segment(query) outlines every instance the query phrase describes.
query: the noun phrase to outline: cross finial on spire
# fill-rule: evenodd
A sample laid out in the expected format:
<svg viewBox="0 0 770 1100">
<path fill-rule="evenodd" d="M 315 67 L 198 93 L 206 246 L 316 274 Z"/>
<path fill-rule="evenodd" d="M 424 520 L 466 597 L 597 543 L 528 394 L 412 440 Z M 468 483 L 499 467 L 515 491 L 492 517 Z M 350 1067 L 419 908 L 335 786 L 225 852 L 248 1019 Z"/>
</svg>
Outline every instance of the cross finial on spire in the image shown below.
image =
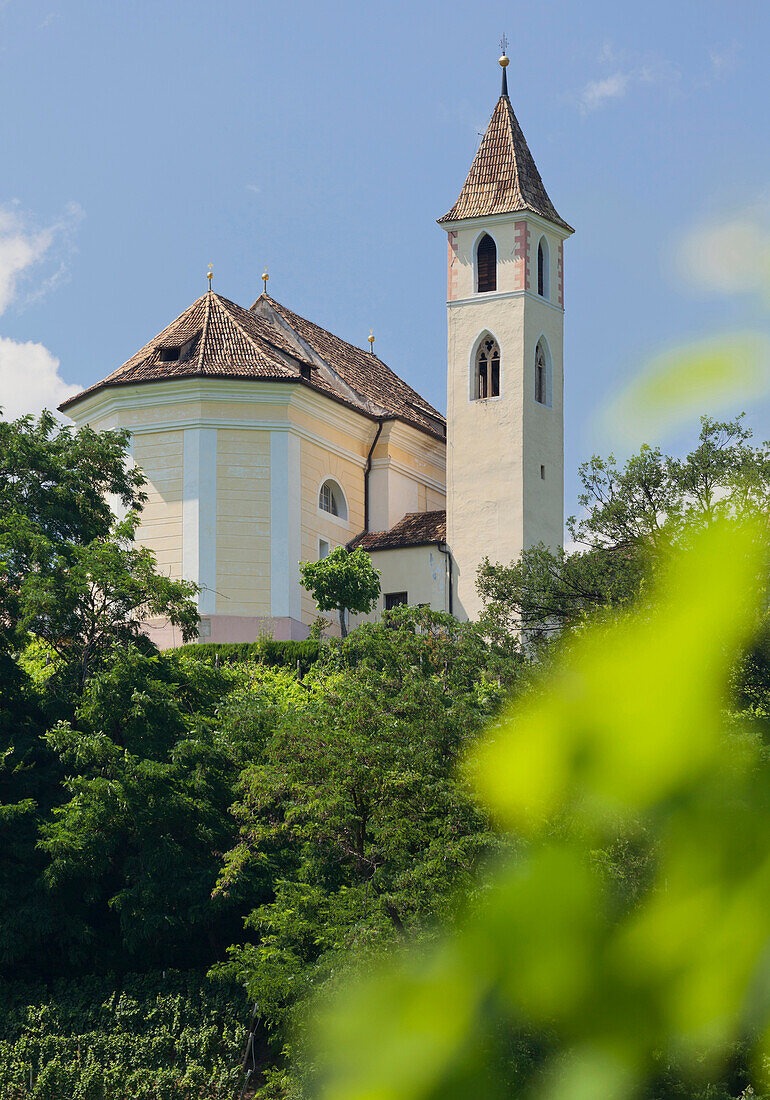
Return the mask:
<svg viewBox="0 0 770 1100">
<path fill-rule="evenodd" d="M 509 63 L 509 59 L 506 53 L 508 42 L 507 37 L 504 33 L 500 41 L 501 55 L 499 59 L 499 63 L 502 69 L 502 80 L 501 95 L 508 98 L 507 75 L 506 70 Z"/>
</svg>

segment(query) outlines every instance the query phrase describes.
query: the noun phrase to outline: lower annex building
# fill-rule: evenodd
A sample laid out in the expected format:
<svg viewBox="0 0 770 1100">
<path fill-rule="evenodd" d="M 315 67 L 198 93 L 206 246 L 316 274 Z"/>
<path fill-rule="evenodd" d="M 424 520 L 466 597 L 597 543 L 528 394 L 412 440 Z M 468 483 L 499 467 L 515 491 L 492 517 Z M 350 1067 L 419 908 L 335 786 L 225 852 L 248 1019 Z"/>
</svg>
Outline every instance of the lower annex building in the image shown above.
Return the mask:
<svg viewBox="0 0 770 1100">
<path fill-rule="evenodd" d="M 250 641 L 267 632 L 279 639 L 304 638 L 319 611 L 300 584 L 298 562 L 323 557 L 336 545 L 364 546 L 381 574 L 381 598 L 373 616 L 398 603 L 424 603 L 467 620 L 479 612 L 475 573 L 483 558 L 508 563 L 533 543 L 561 546 L 563 523 L 563 241 L 573 232 L 551 204 L 511 105 L 503 56 L 501 94 L 457 202 L 438 222 L 447 233 L 447 414 L 445 418 L 373 353 L 349 344 L 262 293 L 247 310 L 210 289 L 122 366 L 60 407 L 78 425 L 131 430 L 131 459 L 146 473 L 148 497 L 138 534 L 165 573 L 198 583 L 202 641 Z M 170 625 L 149 624 L 160 645 L 178 642 Z"/>
</svg>

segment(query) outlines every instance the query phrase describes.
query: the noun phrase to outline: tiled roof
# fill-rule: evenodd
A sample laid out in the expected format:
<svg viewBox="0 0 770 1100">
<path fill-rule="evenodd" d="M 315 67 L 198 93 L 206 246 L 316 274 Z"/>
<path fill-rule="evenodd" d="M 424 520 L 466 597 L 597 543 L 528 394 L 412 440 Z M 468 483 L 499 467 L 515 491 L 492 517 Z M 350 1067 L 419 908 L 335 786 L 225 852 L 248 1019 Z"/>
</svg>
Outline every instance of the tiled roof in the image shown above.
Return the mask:
<svg viewBox="0 0 770 1100">
<path fill-rule="evenodd" d="M 503 94 L 498 101 L 488 127 L 459 196 L 452 209 L 439 220 L 439 224 L 469 218 L 528 211 L 539 215 L 572 232 L 572 228 L 559 216 L 550 200 L 507 95 Z"/>
<path fill-rule="evenodd" d="M 299 382 L 374 418 L 399 418 L 443 440 L 446 420 L 374 355 L 345 342 L 289 310 L 263 294 L 249 311 L 217 293 L 207 292 L 196 301 L 149 343 L 103 380 L 61 404 L 62 411 L 105 387 L 196 378 Z M 172 361 L 167 359 L 169 348 L 182 348 L 182 358 Z"/>
<path fill-rule="evenodd" d="M 389 531 L 362 533 L 355 537 L 348 545 L 349 549 L 361 547 L 369 551 L 403 548 L 426 545 L 446 541 L 446 514 L 445 509 L 427 512 L 409 513 Z"/>
<path fill-rule="evenodd" d="M 275 314 L 285 322 L 307 348 L 313 352 L 349 387 L 383 414 L 396 416 L 426 429 L 434 434 L 443 435 L 445 423 L 444 417 L 374 354 L 350 344 L 326 330 L 294 313 L 264 293 L 257 299 L 251 310 L 274 322 Z"/>
</svg>

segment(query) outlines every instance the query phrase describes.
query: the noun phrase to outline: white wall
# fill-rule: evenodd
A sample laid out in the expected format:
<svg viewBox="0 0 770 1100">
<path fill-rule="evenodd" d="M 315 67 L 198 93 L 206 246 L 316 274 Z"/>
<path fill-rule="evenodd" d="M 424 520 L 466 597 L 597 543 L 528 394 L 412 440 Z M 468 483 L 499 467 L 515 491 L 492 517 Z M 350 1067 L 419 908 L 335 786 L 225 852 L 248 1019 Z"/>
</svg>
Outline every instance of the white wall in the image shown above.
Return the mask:
<svg viewBox="0 0 770 1100">
<path fill-rule="evenodd" d="M 455 563 L 455 615 L 473 620 L 482 608 L 476 590 L 477 567 L 484 557 L 507 564 L 518 557 L 522 549 L 539 541 L 558 547 L 563 539 L 563 311 L 557 300 L 556 260 L 561 237 L 541 219 L 520 214 L 456 224 L 449 253 L 448 354 L 447 538 Z M 481 336 L 488 331 L 497 341 L 501 351 L 500 396 L 483 400 L 472 400 L 475 356 Z M 495 238 L 498 254 L 497 291 L 483 294 L 475 293 L 475 247 L 484 229 Z M 539 405 L 534 398 L 534 360 L 536 343 L 543 334 L 549 343 L 552 365 L 552 408 Z M 551 258 L 551 302 L 537 297 L 537 245 L 545 227 L 549 239 Z"/>
</svg>

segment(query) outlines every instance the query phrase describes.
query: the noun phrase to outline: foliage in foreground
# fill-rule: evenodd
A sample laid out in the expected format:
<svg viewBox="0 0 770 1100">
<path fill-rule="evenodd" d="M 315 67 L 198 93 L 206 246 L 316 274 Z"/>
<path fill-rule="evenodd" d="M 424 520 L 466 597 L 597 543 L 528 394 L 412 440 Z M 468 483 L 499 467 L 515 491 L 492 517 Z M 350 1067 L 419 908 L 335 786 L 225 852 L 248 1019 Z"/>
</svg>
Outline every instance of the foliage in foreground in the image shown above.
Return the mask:
<svg viewBox="0 0 770 1100">
<path fill-rule="evenodd" d="M 202 972 L 169 972 L 165 974 L 127 975 L 119 981 L 109 976 L 57 982 L 50 986 L 18 984 L 0 987 L 0 1100 L 192 1100 L 232 1100 L 239 1077 L 238 1065 L 245 1038 L 248 1012 L 240 989 L 208 981 Z"/>
<path fill-rule="evenodd" d="M 332 1100 L 377 1096 L 383 1100 L 429 1100 L 450 1096 L 535 1096 L 561 1100 L 589 1097 L 623 1100 L 644 1090 L 650 1095 L 715 1095 L 706 1082 L 719 1079 L 738 1042 L 753 1044 L 753 1078 L 760 1090 L 766 1086 L 770 985 L 767 957 L 770 940 L 770 761 L 755 731 L 724 718 L 732 664 L 757 628 L 766 552 L 758 527 L 715 524 L 674 561 L 650 606 L 587 630 L 564 655 L 543 693 L 524 698 L 468 757 L 468 776 L 500 824 L 527 839 L 526 851 L 503 861 L 489 882 L 487 897 L 461 925 L 429 950 L 416 951 L 343 992 L 331 1013 L 318 1004 L 321 1026 L 313 1094 Z M 651 846 L 650 882 L 631 904 L 619 898 L 615 883 L 595 857 L 643 829 Z"/>
</svg>

